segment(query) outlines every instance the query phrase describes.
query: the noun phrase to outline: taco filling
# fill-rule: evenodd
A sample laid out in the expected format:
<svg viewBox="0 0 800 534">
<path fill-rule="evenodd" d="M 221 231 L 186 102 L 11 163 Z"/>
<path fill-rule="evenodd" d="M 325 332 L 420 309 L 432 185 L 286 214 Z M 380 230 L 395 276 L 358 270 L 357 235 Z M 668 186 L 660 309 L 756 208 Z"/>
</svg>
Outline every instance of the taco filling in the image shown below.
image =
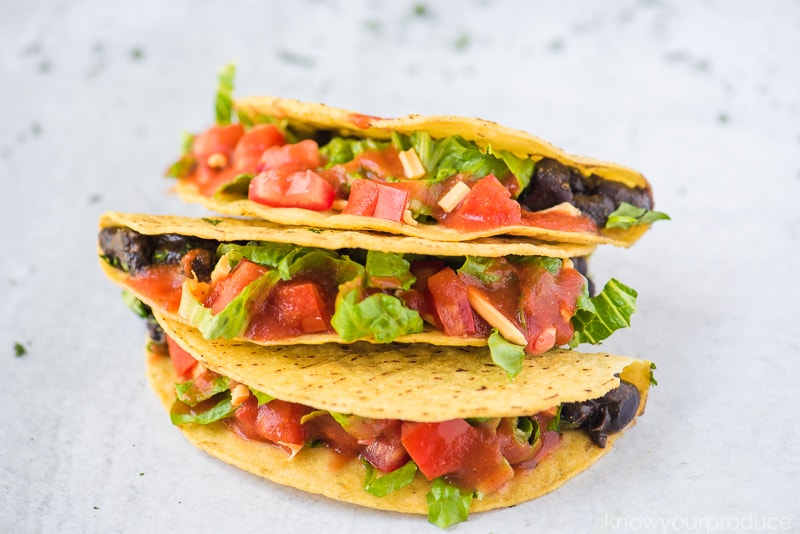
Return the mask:
<svg viewBox="0 0 800 534">
<path fill-rule="evenodd" d="M 556 346 L 600 342 L 618 328 L 629 326 L 637 292 L 612 278 L 598 295 L 591 297 L 583 258 L 567 259 L 538 256 L 473 257 L 390 253 L 352 248 L 334 250 L 265 241 L 220 241 L 175 234 L 147 235 L 119 225 L 102 228 L 98 239 L 103 259 L 117 281 L 150 306 L 198 328 L 205 338 L 239 338 L 265 345 L 295 343 L 352 342 L 363 339 L 377 343 L 422 341 L 442 345 L 489 345 L 494 361 L 514 377 L 519 372 L 524 354 L 539 355 Z"/>
<path fill-rule="evenodd" d="M 337 412 L 279 399 L 209 369 L 170 337 L 164 336 L 149 348 L 171 359 L 175 378 L 170 417 L 174 425 L 221 425 L 240 439 L 268 444 L 283 451 L 286 461 L 302 463 L 310 449 L 323 447 L 335 453 L 335 460 L 328 462 L 331 477 L 347 462 L 361 462 L 362 490 L 379 499 L 401 491 L 421 477 L 429 483 L 426 499 L 429 521 L 443 527 L 466 519 L 473 499 L 482 500 L 504 490 L 515 479 L 525 478 L 561 447 L 564 434 L 582 433 L 590 438 L 595 447 L 605 448 L 609 437 L 625 429 L 641 411 L 644 399 L 634 384 L 621 380 L 617 386 L 599 397 L 577 402 L 558 404 L 537 413 L 508 417 L 481 417 L 420 422 L 396 419 L 378 419 Z"/>
<path fill-rule="evenodd" d="M 166 172 L 180 181 L 179 192 L 211 199 L 208 207 L 223 208 L 224 213 L 262 216 L 283 224 L 300 222 L 274 208 L 297 208 L 324 215 L 305 218 L 323 227 L 343 227 L 334 222 L 336 214 L 362 217 L 358 224 L 365 228 L 445 240 L 470 239 L 474 236 L 511 233 L 572 242 L 610 230 L 648 224 L 666 215 L 654 211 L 650 187 L 641 175 L 626 171 L 618 180 L 601 175 L 615 172 L 592 172 L 601 165 L 571 165 L 566 155 L 553 153 L 552 147 L 537 152 L 538 141 L 527 141 L 531 148 L 523 150 L 501 137 L 491 142 L 484 133 L 473 140 L 459 132 L 479 128 L 469 119 L 429 117 L 432 127 L 425 129 L 426 118 L 414 117 L 406 125 L 401 118 L 394 121 L 363 116 L 321 106 L 279 101 L 264 107 L 257 98 L 235 103 L 239 122 L 233 124 L 232 71 L 222 76 L 217 105 L 217 123 L 204 132 L 186 138 L 183 155 Z M 224 205 L 246 200 L 242 213 Z M 478 121 L 480 127 L 492 131 L 491 124 Z M 295 108 L 294 115 L 284 110 L 294 104 Z M 440 134 L 441 123 L 451 125 Z M 347 217 L 340 224 L 353 224 Z"/>
</svg>

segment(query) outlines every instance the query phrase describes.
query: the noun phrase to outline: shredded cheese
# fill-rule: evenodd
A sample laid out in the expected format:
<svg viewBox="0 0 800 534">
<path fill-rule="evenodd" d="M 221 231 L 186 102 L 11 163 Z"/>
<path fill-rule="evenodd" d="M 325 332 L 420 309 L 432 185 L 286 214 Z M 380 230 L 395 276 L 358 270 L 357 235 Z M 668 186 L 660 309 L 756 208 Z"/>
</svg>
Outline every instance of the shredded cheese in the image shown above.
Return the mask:
<svg viewBox="0 0 800 534">
<path fill-rule="evenodd" d="M 523 334 L 510 320 L 491 304 L 483 293 L 479 289 L 469 286 L 467 290 L 468 301 L 473 309 L 492 326 L 496 328 L 505 339 L 515 344 L 524 346 L 528 344 L 527 340 Z"/>
<path fill-rule="evenodd" d="M 469 186 L 463 182 L 459 180 L 437 203 L 445 212 L 450 213 L 459 205 L 471 190 Z"/>
<path fill-rule="evenodd" d="M 574 265 L 573 261 L 569 258 L 567 258 L 562 260 L 562 269 L 574 269 Z"/>
<path fill-rule="evenodd" d="M 576 216 L 580 216 L 581 212 L 578 208 L 568 202 L 563 202 L 561 203 L 546 209 L 538 211 L 537 213 L 560 213 L 565 215 Z"/>
<path fill-rule="evenodd" d="M 403 168 L 405 177 L 409 179 L 417 179 L 422 177 L 427 173 L 419 157 L 414 148 L 407 149 L 409 150 L 399 152 L 399 158 Z"/>
</svg>

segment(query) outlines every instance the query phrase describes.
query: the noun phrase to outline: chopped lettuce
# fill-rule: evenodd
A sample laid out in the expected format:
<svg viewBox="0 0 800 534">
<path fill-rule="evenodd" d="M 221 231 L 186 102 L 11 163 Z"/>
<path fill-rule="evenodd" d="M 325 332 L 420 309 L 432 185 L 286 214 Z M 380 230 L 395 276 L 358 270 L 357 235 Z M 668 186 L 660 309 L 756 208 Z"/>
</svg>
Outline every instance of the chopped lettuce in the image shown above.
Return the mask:
<svg viewBox="0 0 800 534">
<path fill-rule="evenodd" d="M 562 266 L 562 261 L 560 258 L 539 256 L 519 256 L 514 258 L 515 263 L 523 263 L 529 265 L 536 265 L 545 269 L 554 276 L 558 274 Z"/>
<path fill-rule="evenodd" d="M 488 339 L 488 344 L 493 362 L 507 372 L 510 380 L 514 378 L 522 371 L 523 363 L 525 356 L 525 347 L 512 343 L 504 338 L 495 327 Z"/>
<path fill-rule="evenodd" d="M 209 424 L 226 418 L 231 416 L 235 410 L 231 403 L 230 395 L 221 395 L 219 401 L 208 409 L 199 412 L 185 409 L 186 405 L 177 401 L 174 403 L 170 413 L 171 422 L 175 425 L 179 425 L 188 423 L 203 424 Z"/>
<path fill-rule="evenodd" d="M 175 385 L 176 396 L 178 400 L 187 405 L 193 407 L 219 393 L 226 391 L 230 388 L 230 379 L 220 375 L 214 377 L 210 382 L 205 378 L 202 380 L 194 379 L 181 383 Z"/>
<path fill-rule="evenodd" d="M 297 273 L 308 269 L 319 268 L 326 270 L 336 270 L 338 283 L 346 282 L 360 275 L 363 271 L 363 267 L 346 256 L 342 256 L 334 251 L 320 249 L 309 247 L 301 247 L 291 244 L 260 242 L 250 242 L 245 245 L 229 244 L 221 244 L 216 251 L 219 256 L 227 255 L 231 264 L 235 264 L 243 257 L 255 263 L 272 269 L 276 269 L 282 280 L 289 280 Z"/>
<path fill-rule="evenodd" d="M 329 168 L 335 165 L 347 163 L 353 160 L 357 156 L 365 152 L 381 150 L 388 146 L 389 142 L 365 138 L 355 138 L 333 137 L 329 142 L 320 148 L 320 154 L 327 158 L 327 162 L 324 168 Z"/>
<path fill-rule="evenodd" d="M 179 179 L 187 177 L 192 171 L 196 165 L 196 161 L 191 151 L 195 135 L 184 132 L 182 136 L 182 149 L 180 158 L 168 167 L 168 168 L 165 172 L 165 176 Z"/>
<path fill-rule="evenodd" d="M 249 387 L 250 392 L 256 397 L 257 401 L 257 405 L 260 406 L 266 404 L 275 399 L 275 397 L 255 389 L 251 387 Z"/>
<path fill-rule="evenodd" d="M 464 263 L 458 270 L 459 273 L 463 273 L 472 276 L 485 284 L 491 284 L 500 281 L 502 277 L 501 273 L 493 272 L 492 268 L 498 260 L 498 258 L 491 258 L 471 256 L 466 256 Z"/>
<path fill-rule="evenodd" d="M 186 282 L 184 282 L 179 310 L 179 315 L 197 327 L 205 339 L 215 339 L 220 338 L 231 339 L 240 335 L 247 326 L 249 321 L 248 304 L 250 298 L 262 289 L 274 285 L 277 281 L 277 271 L 269 271 L 246 286 L 242 292 L 231 300 L 225 308 L 215 315 L 207 308 L 200 303 L 189 290 Z"/>
<path fill-rule="evenodd" d="M 233 93 L 236 68 L 234 64 L 228 64 L 218 73 L 218 87 L 216 97 L 215 106 L 216 124 L 222 126 L 231 124 L 233 112 Z"/>
<path fill-rule="evenodd" d="M 408 291 L 417 278 L 411 273 L 410 264 L 402 255 L 371 250 L 367 254 L 365 265 L 367 277 L 367 284 L 369 287 L 388 288 L 401 288 Z"/>
<path fill-rule="evenodd" d="M 150 307 L 145 304 L 132 293 L 126 289 L 122 291 L 123 302 L 138 316 L 145 319 L 149 318 L 152 314 Z"/>
<path fill-rule="evenodd" d="M 433 481 L 431 489 L 426 496 L 429 522 L 441 528 L 446 528 L 454 524 L 468 520 L 468 515 L 473 496 L 473 493 L 463 494 L 459 488 L 449 484 L 441 478 L 438 478 Z"/>
<path fill-rule="evenodd" d="M 619 207 L 613 212 L 609 216 L 606 223 L 605 228 L 618 228 L 627 229 L 633 226 L 645 224 L 651 224 L 658 220 L 670 220 L 670 218 L 666 213 L 648 210 L 645 208 L 640 208 L 626 202 L 622 202 Z"/>
<path fill-rule="evenodd" d="M 232 181 L 226 183 L 219 187 L 214 194 L 214 198 L 217 199 L 224 195 L 241 196 L 247 197 L 248 195 L 250 183 L 254 177 L 254 175 L 250 173 L 243 173 L 235 176 Z"/>
<path fill-rule="evenodd" d="M 519 157 L 508 151 L 502 150 L 495 152 L 490 144 L 487 148 L 488 153 L 500 158 L 506 165 L 510 171 L 517 179 L 519 187 L 519 192 L 523 191 L 530 183 L 535 167 L 535 162 L 531 159 L 527 157 L 523 158 Z"/>
<path fill-rule="evenodd" d="M 417 466 L 413 461 L 409 461 L 403 466 L 391 472 L 379 477 L 377 475 L 378 470 L 363 458 L 361 461 L 366 470 L 366 475 L 363 487 L 366 492 L 378 497 L 383 497 L 393 492 L 410 485 L 413 481 L 417 471 Z"/>
<path fill-rule="evenodd" d="M 361 300 L 362 293 L 361 286 L 349 287 L 342 290 L 337 297 L 336 310 L 332 318 L 331 323 L 339 336 L 346 341 L 353 341 L 357 339 L 371 337 L 380 342 L 387 343 L 405 334 L 420 333 L 423 329 L 423 321 L 417 311 L 407 308 L 399 298 L 382 293 L 375 293 Z"/>
<path fill-rule="evenodd" d="M 574 330 L 573 337 L 569 344 L 571 348 L 583 343 L 596 344 L 607 338 L 616 330 L 630 326 L 630 319 L 636 308 L 636 300 L 638 293 L 633 289 L 623 284 L 615 279 L 611 279 L 599 294 L 591 298 L 586 295 L 578 299 L 578 308 L 572 319 Z"/>
</svg>

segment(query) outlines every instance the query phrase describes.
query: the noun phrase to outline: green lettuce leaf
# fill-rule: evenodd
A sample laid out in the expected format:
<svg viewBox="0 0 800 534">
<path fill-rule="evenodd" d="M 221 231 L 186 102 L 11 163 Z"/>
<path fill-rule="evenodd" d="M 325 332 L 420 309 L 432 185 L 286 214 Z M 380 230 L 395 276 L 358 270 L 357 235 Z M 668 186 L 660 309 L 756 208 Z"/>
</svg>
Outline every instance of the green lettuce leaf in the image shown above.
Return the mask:
<svg viewBox="0 0 800 534">
<path fill-rule="evenodd" d="M 378 151 L 387 147 L 389 142 L 366 138 L 354 138 L 334 137 L 320 149 L 320 153 L 327 158 L 326 169 L 338 164 L 343 164 L 352 161 L 357 156 L 368 151 Z"/>
<path fill-rule="evenodd" d="M 363 267 L 346 256 L 342 256 L 334 251 L 320 249 L 309 247 L 301 247 L 291 244 L 260 242 L 250 242 L 246 245 L 228 244 L 220 245 L 217 250 L 217 255 L 228 255 L 230 263 L 234 264 L 243 257 L 253 262 L 266 267 L 277 270 L 282 280 L 289 280 L 299 272 L 312 269 L 333 270 L 337 273 L 337 281 L 340 283 L 351 280 L 363 272 Z"/>
<path fill-rule="evenodd" d="M 215 107 L 216 124 L 222 126 L 231 124 L 233 112 L 233 93 L 236 68 L 234 64 L 228 64 L 218 73 L 218 88 L 216 96 Z"/>
<path fill-rule="evenodd" d="M 502 150 L 496 152 L 492 148 L 490 144 L 487 148 L 487 152 L 502 160 L 510 171 L 517 179 L 519 187 L 518 193 L 521 193 L 530 183 L 535 167 L 535 162 L 529 158 L 521 158 L 508 151 Z"/>
<path fill-rule="evenodd" d="M 140 300 L 132 293 L 126 289 L 121 292 L 122 294 L 123 302 L 137 315 L 141 318 L 147 319 L 153 315 L 150 307 Z"/>
<path fill-rule="evenodd" d="M 210 382 L 206 380 L 199 381 L 196 378 L 185 382 L 176 384 L 175 389 L 177 399 L 188 406 L 193 407 L 201 402 L 209 399 L 215 395 L 227 391 L 230 387 L 230 379 L 220 375 L 213 378 Z"/>
<path fill-rule="evenodd" d="M 644 224 L 651 224 L 658 220 L 670 220 L 670 218 L 666 213 L 655 211 L 651 211 L 644 208 L 640 208 L 626 202 L 622 202 L 619 207 L 613 212 L 609 216 L 606 223 L 605 228 L 620 228 L 627 229 L 634 226 Z"/>
<path fill-rule="evenodd" d="M 278 280 L 277 271 L 269 271 L 246 286 L 242 292 L 231 300 L 225 308 L 215 315 L 195 298 L 184 282 L 179 310 L 179 315 L 198 328 L 205 339 L 215 339 L 220 338 L 231 339 L 240 335 L 248 325 L 249 321 L 248 306 L 250 298 L 261 290 L 273 286 Z"/>
<path fill-rule="evenodd" d="M 513 258 L 513 261 L 520 264 L 533 265 L 539 266 L 545 269 L 554 276 L 558 274 L 562 266 L 562 260 L 559 258 L 539 256 L 518 256 Z"/>
<path fill-rule="evenodd" d="M 373 294 L 364 299 L 359 301 L 361 294 L 361 288 L 355 288 L 347 291 L 337 298 L 336 310 L 332 318 L 331 323 L 339 336 L 346 341 L 353 341 L 357 339 L 372 337 L 379 342 L 388 343 L 400 336 L 405 334 L 420 333 L 423 329 L 423 322 L 418 312 L 407 308 L 399 298 L 381 293 Z"/>
<path fill-rule="evenodd" d="M 493 362 L 507 372 L 509 379 L 513 379 L 522 371 L 525 355 L 524 346 L 514 344 L 504 338 L 495 327 L 488 339 L 488 344 Z"/>
<path fill-rule="evenodd" d="M 194 139 L 194 135 L 186 132 L 182 133 L 182 148 L 180 158 L 169 166 L 165 173 L 165 176 L 179 179 L 184 178 L 190 174 L 196 165 L 196 161 L 191 151 Z"/>
<path fill-rule="evenodd" d="M 260 406 L 266 404 L 275 399 L 275 397 L 255 389 L 251 387 L 249 387 L 250 392 L 256 397 L 257 401 L 257 405 Z"/>
<path fill-rule="evenodd" d="M 502 277 L 501 273 L 491 270 L 499 259 L 493 258 L 467 256 L 463 264 L 458 270 L 459 273 L 463 273 L 472 276 L 485 284 L 492 284 L 500 281 Z"/>
<path fill-rule="evenodd" d="M 401 288 L 408 291 L 416 280 L 410 269 L 410 262 L 404 259 L 402 255 L 391 253 L 387 253 L 371 250 L 367 254 L 365 265 L 366 273 L 368 277 L 367 286 L 372 287 L 388 288 L 386 287 Z"/>
<path fill-rule="evenodd" d="M 383 497 L 393 492 L 410 485 L 413 481 L 417 471 L 417 466 L 413 461 L 409 461 L 403 466 L 395 470 L 380 477 L 377 476 L 378 470 L 367 461 L 363 459 L 361 461 L 366 470 L 366 475 L 363 487 L 366 492 L 378 497 Z"/>
<path fill-rule="evenodd" d="M 214 194 L 214 198 L 217 199 L 224 195 L 239 196 L 247 197 L 250 183 L 254 177 L 254 175 L 250 173 L 242 173 L 234 177 L 233 180 L 220 186 Z"/>
<path fill-rule="evenodd" d="M 462 495 L 461 490 L 447 483 L 442 478 L 438 478 L 433 481 L 431 489 L 426 496 L 429 522 L 441 528 L 446 528 L 454 524 L 468 520 L 469 509 L 472 501 L 473 495 L 469 494 Z"/>
<path fill-rule="evenodd" d="M 591 298 L 578 298 L 578 309 L 572 319 L 574 330 L 573 337 L 569 344 L 571 348 L 583 343 L 596 344 L 607 338 L 616 330 L 630 326 L 631 315 L 636 311 L 636 300 L 638 293 L 633 289 L 623 284 L 615 279 L 611 279 L 599 294 Z"/>
<path fill-rule="evenodd" d="M 184 409 L 186 405 L 178 401 L 175 402 L 170 412 L 170 417 L 172 424 L 179 425 L 188 423 L 203 424 L 208 424 L 230 417 L 236 409 L 232 407 L 230 396 L 221 396 L 217 403 L 208 409 L 200 412 L 196 412 Z"/>
</svg>

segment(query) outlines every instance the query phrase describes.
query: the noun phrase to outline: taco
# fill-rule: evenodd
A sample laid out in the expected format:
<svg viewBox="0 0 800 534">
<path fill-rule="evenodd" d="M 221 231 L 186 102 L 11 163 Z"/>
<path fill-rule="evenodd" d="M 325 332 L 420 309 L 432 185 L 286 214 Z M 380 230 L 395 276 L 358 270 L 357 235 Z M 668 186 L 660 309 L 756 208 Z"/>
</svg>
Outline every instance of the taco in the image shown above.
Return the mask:
<svg viewBox="0 0 800 534">
<path fill-rule="evenodd" d="M 178 179 L 177 192 L 186 201 L 199 203 L 221 214 L 259 218 L 281 224 L 336 229 L 377 231 L 441 241 L 466 241 L 494 235 L 515 235 L 553 242 L 631 246 L 646 230 L 651 222 L 667 216 L 654 210 L 650 183 L 638 172 L 622 166 L 571 155 L 532 135 L 484 120 L 460 117 L 412 115 L 395 119 L 373 117 L 323 105 L 272 97 L 255 97 L 232 101 L 232 70 L 222 73 L 216 106 L 218 123 L 204 132 L 185 138 L 183 155 L 167 170 L 167 175 Z M 239 122 L 232 122 L 234 110 Z"/>
<path fill-rule="evenodd" d="M 556 346 L 598 343 L 617 329 L 629 326 L 637 292 L 612 278 L 598 295 L 591 297 L 584 256 L 592 251 L 592 246 L 544 244 L 499 238 L 486 238 L 469 242 L 436 242 L 403 236 L 329 230 L 278 227 L 270 222 L 106 213 L 100 221 L 99 246 L 104 272 L 139 300 L 173 320 L 195 327 L 208 339 L 223 338 L 249 341 L 262 345 L 349 343 L 364 340 L 374 343 L 394 342 L 489 346 L 495 362 L 513 377 L 521 371 L 524 356 L 541 354 Z"/>
<path fill-rule="evenodd" d="M 617 356 L 553 351 L 542 357 L 525 359 L 526 372 L 511 383 L 499 368 L 486 365 L 486 352 L 483 348 L 388 345 L 377 348 L 368 344 L 266 347 L 224 340 L 206 340 L 192 329 L 155 314 L 167 335 L 165 345 L 149 344 L 147 364 L 150 383 L 172 418 L 192 443 L 215 457 L 277 483 L 350 503 L 391 511 L 428 515 L 430 521 L 442 527 L 467 519 L 468 513 L 512 506 L 550 492 L 599 459 L 644 410 L 653 367 L 650 362 Z"/>
</svg>

